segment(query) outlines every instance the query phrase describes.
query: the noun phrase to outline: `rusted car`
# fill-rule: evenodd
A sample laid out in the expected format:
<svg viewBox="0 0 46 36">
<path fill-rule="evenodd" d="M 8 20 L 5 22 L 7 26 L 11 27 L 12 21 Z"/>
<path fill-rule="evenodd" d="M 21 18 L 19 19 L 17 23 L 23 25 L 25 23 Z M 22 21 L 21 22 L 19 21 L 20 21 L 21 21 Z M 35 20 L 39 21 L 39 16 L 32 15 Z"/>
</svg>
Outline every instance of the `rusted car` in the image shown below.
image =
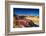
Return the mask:
<svg viewBox="0 0 46 36">
<path fill-rule="evenodd" d="M 34 24 L 35 23 L 31 20 L 24 18 L 24 16 L 19 16 L 21 17 L 17 16 L 16 17 L 16 25 L 20 26 L 21 27 L 40 27 L 38 25 Z"/>
</svg>

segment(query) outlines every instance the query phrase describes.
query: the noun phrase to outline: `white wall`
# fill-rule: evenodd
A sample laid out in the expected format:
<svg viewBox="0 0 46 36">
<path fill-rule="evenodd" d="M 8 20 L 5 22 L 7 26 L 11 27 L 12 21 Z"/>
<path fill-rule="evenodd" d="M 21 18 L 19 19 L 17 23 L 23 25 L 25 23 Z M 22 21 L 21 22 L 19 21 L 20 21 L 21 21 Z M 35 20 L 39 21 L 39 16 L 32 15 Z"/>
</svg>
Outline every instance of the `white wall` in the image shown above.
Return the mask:
<svg viewBox="0 0 46 36">
<path fill-rule="evenodd" d="M 5 0 L 0 0 L 0 36 L 5 36 Z M 46 36 L 46 33 L 42 33 L 42 34 L 27 34 L 27 35 L 16 35 L 16 36 Z M 26 1 L 26 2 L 43 2 L 46 3 L 46 0 L 18 0 L 18 1 Z M 46 24 L 45 27 L 46 27 Z M 45 5 L 46 6 L 46 4 Z M 45 9 L 46 10 L 46 8 Z M 45 13 L 46 13 L 46 12 Z M 45 17 L 46 18 L 46 17 Z M 46 30 L 46 29 L 45 30 Z M 45 31 L 46 32 L 46 31 Z"/>
</svg>

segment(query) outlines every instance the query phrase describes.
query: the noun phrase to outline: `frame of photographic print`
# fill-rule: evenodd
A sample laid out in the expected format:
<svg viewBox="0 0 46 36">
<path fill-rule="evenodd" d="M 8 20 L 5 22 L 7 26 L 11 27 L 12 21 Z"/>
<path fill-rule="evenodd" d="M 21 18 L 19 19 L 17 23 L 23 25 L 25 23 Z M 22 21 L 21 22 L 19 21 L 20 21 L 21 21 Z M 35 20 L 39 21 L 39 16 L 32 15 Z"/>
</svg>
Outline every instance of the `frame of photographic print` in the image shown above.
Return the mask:
<svg viewBox="0 0 46 36">
<path fill-rule="evenodd" d="M 45 31 L 45 4 L 43 3 L 36 3 L 32 2 L 34 3 L 30 2 L 25 2 L 13 1 L 6 1 L 5 4 L 5 14 L 6 18 L 5 16 L 6 28 L 5 26 L 6 31 L 5 29 L 6 35 L 14 35 L 27 34 L 31 34 L 44 33 Z M 42 8 L 42 30 L 38 30 L 26 31 L 18 31 L 10 32 L 10 12 L 11 14 L 10 9 L 10 5 L 17 5 L 15 4 L 21 5 L 19 4 L 23 5 L 27 5 L 37 6 L 41 6 Z M 31 7 L 32 6 L 30 6 L 30 7 Z M 40 13 L 40 12 L 39 11 L 39 13 Z"/>
</svg>

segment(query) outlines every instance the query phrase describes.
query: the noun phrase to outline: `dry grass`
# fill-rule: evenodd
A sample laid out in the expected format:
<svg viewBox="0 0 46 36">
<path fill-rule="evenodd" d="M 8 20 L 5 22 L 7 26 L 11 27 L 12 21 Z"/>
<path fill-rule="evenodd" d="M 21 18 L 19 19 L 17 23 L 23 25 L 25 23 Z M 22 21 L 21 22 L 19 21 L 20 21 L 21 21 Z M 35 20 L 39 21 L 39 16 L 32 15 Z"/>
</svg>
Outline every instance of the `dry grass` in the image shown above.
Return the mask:
<svg viewBox="0 0 46 36">
<path fill-rule="evenodd" d="M 39 16 L 28 16 L 24 18 L 32 20 L 35 24 L 39 24 Z"/>
</svg>

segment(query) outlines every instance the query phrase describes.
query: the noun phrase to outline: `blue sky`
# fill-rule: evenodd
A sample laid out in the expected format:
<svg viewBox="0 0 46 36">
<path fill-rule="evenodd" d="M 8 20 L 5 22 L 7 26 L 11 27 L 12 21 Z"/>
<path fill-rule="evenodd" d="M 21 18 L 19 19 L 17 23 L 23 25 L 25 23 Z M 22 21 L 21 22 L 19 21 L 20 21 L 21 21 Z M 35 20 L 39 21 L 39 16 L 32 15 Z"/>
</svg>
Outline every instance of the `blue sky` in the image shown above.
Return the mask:
<svg viewBox="0 0 46 36">
<path fill-rule="evenodd" d="M 30 8 L 32 9 L 26 8 L 13 8 L 14 16 L 15 14 L 18 15 L 28 15 L 35 16 L 39 16 L 39 9 L 34 9 Z"/>
</svg>

